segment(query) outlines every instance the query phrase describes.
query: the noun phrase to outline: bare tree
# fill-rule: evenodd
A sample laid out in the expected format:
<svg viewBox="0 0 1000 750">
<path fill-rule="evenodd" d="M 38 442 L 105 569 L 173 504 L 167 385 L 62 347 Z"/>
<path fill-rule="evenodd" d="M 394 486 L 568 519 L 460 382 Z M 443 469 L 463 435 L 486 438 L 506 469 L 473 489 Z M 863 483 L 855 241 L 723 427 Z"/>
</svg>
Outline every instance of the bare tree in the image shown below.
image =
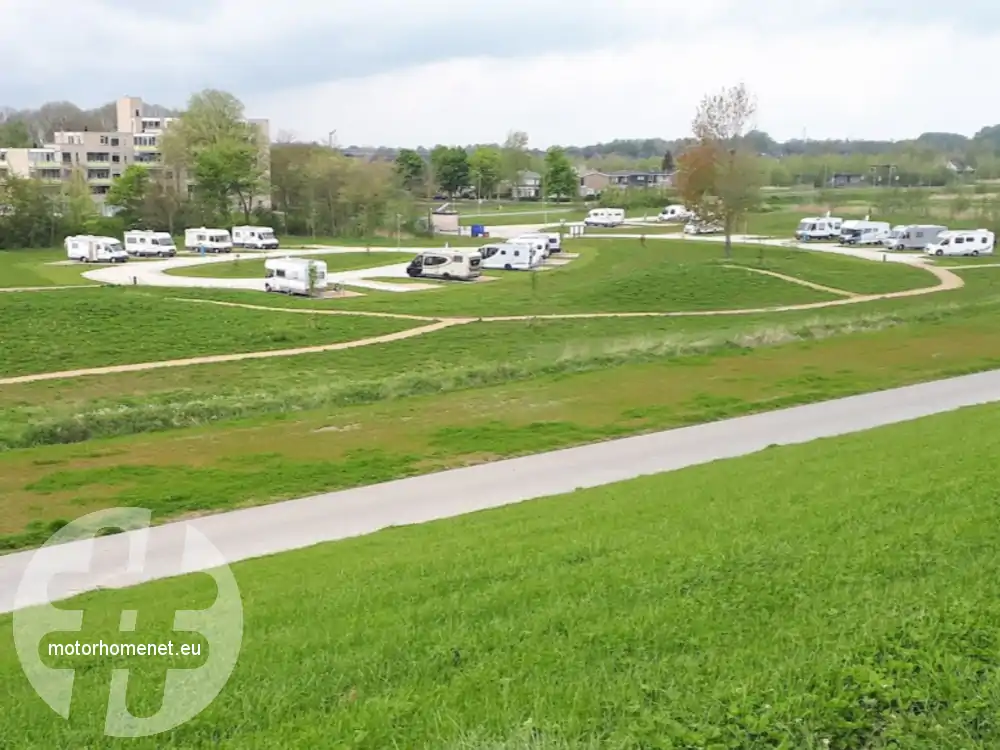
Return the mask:
<svg viewBox="0 0 1000 750">
<path fill-rule="evenodd" d="M 732 236 L 740 219 L 757 205 L 762 177 L 758 156 L 744 138 L 752 129 L 757 104 L 743 83 L 704 98 L 697 109 L 692 125 L 696 143 L 685 150 L 678 159 L 677 185 L 687 207 L 696 213 L 700 221 L 720 224 L 725 234 L 725 252 L 727 259 L 732 253 Z"/>
</svg>

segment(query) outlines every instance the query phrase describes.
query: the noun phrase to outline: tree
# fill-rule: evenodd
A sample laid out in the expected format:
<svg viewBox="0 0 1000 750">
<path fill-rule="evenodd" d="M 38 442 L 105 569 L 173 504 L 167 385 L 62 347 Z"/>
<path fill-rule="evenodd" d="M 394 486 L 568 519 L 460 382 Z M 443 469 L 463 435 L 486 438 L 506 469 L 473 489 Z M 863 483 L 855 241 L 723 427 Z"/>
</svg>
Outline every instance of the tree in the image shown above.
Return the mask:
<svg viewBox="0 0 1000 750">
<path fill-rule="evenodd" d="M 426 166 L 424 161 L 417 151 L 410 149 L 401 149 L 397 155 L 393 166 L 404 188 L 411 191 L 422 187 L 425 177 Z"/>
<path fill-rule="evenodd" d="M 117 215 L 122 221 L 126 229 L 139 229 L 144 222 L 144 214 L 149 194 L 150 176 L 147 168 L 139 164 L 133 164 L 128 166 L 121 176 L 114 180 L 107 196 L 106 203 L 118 210 Z"/>
<path fill-rule="evenodd" d="M 673 173 L 675 170 L 675 163 L 672 151 L 668 150 L 664 154 L 661 163 L 661 170 L 665 173 Z"/>
<path fill-rule="evenodd" d="M 74 168 L 71 174 L 70 180 L 64 184 L 62 196 L 63 202 L 63 218 L 68 232 L 72 234 L 79 233 L 85 233 L 89 222 L 96 218 L 97 213 L 84 170 L 80 168 Z"/>
<path fill-rule="evenodd" d="M 547 150 L 544 162 L 543 187 L 544 193 L 547 198 L 571 198 L 579 194 L 579 177 L 562 147 L 554 146 Z"/>
<path fill-rule="evenodd" d="M 501 178 L 502 164 L 501 152 L 496 147 L 478 147 L 469 158 L 470 180 L 477 191 L 477 197 L 481 198 L 495 195 Z"/>
<path fill-rule="evenodd" d="M 0 204 L 5 206 L 6 210 L 0 214 L 0 248 L 26 248 L 49 247 L 56 244 L 59 225 L 56 208 L 49 193 L 41 181 L 11 176 L 0 182 Z"/>
<path fill-rule="evenodd" d="M 529 140 L 528 134 L 522 131 L 509 131 L 501 150 L 502 159 L 501 176 L 512 188 L 514 196 L 518 197 L 517 191 L 513 189 L 517 186 L 520 173 L 530 168 L 531 158 L 527 150 Z"/>
<path fill-rule="evenodd" d="M 450 147 L 438 145 L 431 153 L 431 159 L 438 186 L 446 193 L 452 197 L 463 188 L 468 186 L 470 170 L 469 166 L 468 155 L 464 148 L 458 146 Z"/>
<path fill-rule="evenodd" d="M 762 173 L 757 153 L 746 146 L 745 138 L 756 110 L 756 105 L 745 86 L 741 84 L 704 98 L 698 108 L 693 123 L 693 131 L 697 142 L 680 156 L 677 177 L 677 186 L 687 207 L 695 212 L 701 221 L 721 224 L 725 235 L 725 252 L 727 259 L 732 253 L 732 235 L 740 219 L 758 203 Z"/>
<path fill-rule="evenodd" d="M 25 122 L 21 120 L 10 120 L 5 122 L 0 123 L 0 148 L 29 148 L 33 146 L 33 139 L 29 130 Z"/>
</svg>

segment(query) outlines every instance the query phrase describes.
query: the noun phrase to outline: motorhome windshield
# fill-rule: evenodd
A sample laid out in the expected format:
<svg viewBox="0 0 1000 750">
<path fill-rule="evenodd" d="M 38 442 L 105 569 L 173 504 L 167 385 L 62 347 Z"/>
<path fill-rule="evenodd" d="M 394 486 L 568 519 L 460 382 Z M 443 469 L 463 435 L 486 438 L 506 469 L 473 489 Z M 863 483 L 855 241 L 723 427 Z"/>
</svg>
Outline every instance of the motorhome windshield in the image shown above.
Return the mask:
<svg viewBox="0 0 1000 750">
<path fill-rule="evenodd" d="M 266 240 L 275 239 L 274 231 L 262 231 L 259 233 L 259 237 Z"/>
<path fill-rule="evenodd" d="M 800 222 L 798 229 L 800 231 L 807 231 L 815 229 L 815 222 L 805 220 Z"/>
<path fill-rule="evenodd" d="M 108 243 L 105 248 L 112 253 L 121 252 L 123 251 L 123 247 L 120 243 L 114 242 L 116 243 Z"/>
<path fill-rule="evenodd" d="M 861 235 L 863 229 L 855 228 L 846 228 L 842 230 L 842 235 L 846 237 L 857 237 Z"/>
</svg>

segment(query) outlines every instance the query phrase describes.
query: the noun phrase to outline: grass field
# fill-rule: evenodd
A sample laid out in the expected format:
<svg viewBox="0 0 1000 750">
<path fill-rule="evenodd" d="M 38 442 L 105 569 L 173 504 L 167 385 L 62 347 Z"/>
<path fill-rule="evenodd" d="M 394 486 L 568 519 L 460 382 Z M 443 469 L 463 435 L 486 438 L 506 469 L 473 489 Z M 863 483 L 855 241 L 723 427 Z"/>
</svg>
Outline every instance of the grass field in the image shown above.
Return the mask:
<svg viewBox="0 0 1000 750">
<path fill-rule="evenodd" d="M 847 257 L 762 246 L 736 246 L 732 261 L 724 260 L 720 244 L 702 242 L 660 239 L 648 241 L 644 248 L 638 239 L 583 239 L 566 243 L 566 251 L 581 255 L 567 265 L 538 273 L 491 273 L 499 279 L 483 285 L 456 282 L 432 293 L 397 294 L 373 292 L 362 298 L 308 303 L 293 299 L 274 300 L 274 304 L 284 306 L 334 306 L 338 308 L 431 315 L 473 316 L 532 315 L 572 313 L 724 310 L 820 302 L 837 296 L 771 277 L 724 266 L 735 264 L 771 268 L 768 264 L 796 270 L 795 276 L 818 283 L 837 280 L 839 287 L 852 292 L 887 291 L 936 285 L 932 275 L 897 264 L 878 264 Z M 260 294 L 220 290 L 185 290 L 185 295 L 260 304 Z"/>
<path fill-rule="evenodd" d="M 996 306 L 978 312 L 906 323 L 869 321 L 869 333 L 828 330 L 813 322 L 791 331 L 772 326 L 727 335 L 704 331 L 683 336 L 642 333 L 623 357 L 595 336 L 588 351 L 582 340 L 577 351 L 561 349 L 565 329 L 537 329 L 559 356 L 524 345 L 525 332 L 512 329 L 507 350 L 498 336 L 492 362 L 477 353 L 473 326 L 446 333 L 466 336 L 467 352 L 446 370 L 460 343 L 440 347 L 435 371 L 433 341 L 413 342 L 409 349 L 385 349 L 309 362 L 290 361 L 269 389 L 263 384 L 276 369 L 262 362 L 171 373 L 172 393 L 148 394 L 160 387 L 150 373 L 89 380 L 80 387 L 107 400 L 74 417 L 72 392 L 54 406 L 44 399 L 57 391 L 53 384 L 2 390 L 4 430 L 13 429 L 10 419 L 20 418 L 19 429 L 43 442 L 80 440 L 95 434 L 177 428 L 166 432 L 0 452 L 0 538 L 6 547 L 35 543 L 47 523 L 111 505 L 151 507 L 162 517 L 258 504 L 497 458 L 716 419 L 996 367 L 1000 360 L 995 344 Z M 188 393 L 184 390 L 208 376 L 218 378 L 218 392 Z M 427 346 L 422 356 L 411 347 Z"/>
<path fill-rule="evenodd" d="M 34 287 L 91 284 L 95 283 L 82 277 L 81 272 L 87 268 L 79 266 L 59 266 L 50 264 L 67 259 L 64 250 L 15 250 L 13 251 L 0 251 L 0 288 Z"/>
<path fill-rule="evenodd" d="M 168 275 L 215 278 L 264 278 L 266 260 L 252 257 L 221 263 L 214 263 L 201 266 L 184 267 L 166 271 Z M 376 267 L 396 263 L 407 262 L 413 258 L 413 253 L 389 253 L 385 252 L 371 253 L 360 252 L 358 253 L 339 253 L 310 256 L 305 256 L 315 260 L 320 260 L 326 263 L 328 273 L 332 273 Z"/>
<path fill-rule="evenodd" d="M 351 747 L 355 750 L 511 748 L 537 749 L 744 748 L 983 750 L 1000 746 L 1000 642 L 995 624 L 1000 617 L 1000 508 L 995 501 L 998 407 L 974 409 L 813 444 L 772 449 L 756 455 L 417 527 L 409 527 L 233 566 L 244 599 L 246 634 L 235 674 L 213 705 L 169 736 L 170 744 L 191 748 Z M 199 662 L 43 657 L 48 665 L 77 668 L 71 722 L 61 721 L 35 695 L 20 671 L 6 626 L 0 629 L 0 673 L 10 700 L 0 718 L 0 734 L 19 748 L 101 746 L 110 668 L 129 668 L 129 707 L 156 710 L 165 667 L 195 667 Z M 168 631 L 175 610 L 208 607 L 216 595 L 209 579 L 195 576 L 78 598 L 72 606 L 84 609 L 84 630 L 51 640 L 162 642 L 186 638 Z M 118 633 L 120 611 L 142 611 L 136 635 Z M 129 747 L 161 747 L 166 739 L 129 740 Z"/>
<path fill-rule="evenodd" d="M 412 322 L 368 317 L 278 315 L 266 312 L 191 304 L 126 288 L 102 288 L 0 295 L 0 350 L 4 351 L 2 375 L 6 376 L 214 354 L 288 348 L 346 341 L 389 333 L 414 326 Z"/>
</svg>

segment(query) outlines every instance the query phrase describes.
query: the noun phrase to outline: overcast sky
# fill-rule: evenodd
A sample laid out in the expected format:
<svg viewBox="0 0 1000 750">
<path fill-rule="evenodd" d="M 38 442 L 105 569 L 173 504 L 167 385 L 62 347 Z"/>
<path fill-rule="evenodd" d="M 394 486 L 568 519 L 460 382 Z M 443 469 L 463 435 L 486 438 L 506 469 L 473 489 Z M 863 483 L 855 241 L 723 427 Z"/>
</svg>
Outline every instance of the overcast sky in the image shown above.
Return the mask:
<svg viewBox="0 0 1000 750">
<path fill-rule="evenodd" d="M 536 148 L 558 143 L 580 145 L 619 138 L 687 136 L 694 107 L 704 93 L 743 81 L 759 100 L 758 126 L 780 140 L 794 137 L 907 138 L 928 130 L 971 134 L 984 125 L 1000 123 L 1000 99 L 992 94 L 992 60 L 1000 46 L 1000 4 L 994 0 L 754 0 L 490 0 L 352 0 L 176 0 L 142 4 L 129 0 L 2 0 L 0 105 L 32 108 L 50 100 L 68 100 L 89 108 L 128 94 L 170 106 L 182 106 L 191 92 L 208 87 L 230 90 L 245 102 L 248 116 L 270 118 L 274 134 L 283 129 L 302 139 L 323 139 L 335 128 L 339 144 L 404 146 L 501 141 L 509 129 L 526 130 Z"/>
</svg>

